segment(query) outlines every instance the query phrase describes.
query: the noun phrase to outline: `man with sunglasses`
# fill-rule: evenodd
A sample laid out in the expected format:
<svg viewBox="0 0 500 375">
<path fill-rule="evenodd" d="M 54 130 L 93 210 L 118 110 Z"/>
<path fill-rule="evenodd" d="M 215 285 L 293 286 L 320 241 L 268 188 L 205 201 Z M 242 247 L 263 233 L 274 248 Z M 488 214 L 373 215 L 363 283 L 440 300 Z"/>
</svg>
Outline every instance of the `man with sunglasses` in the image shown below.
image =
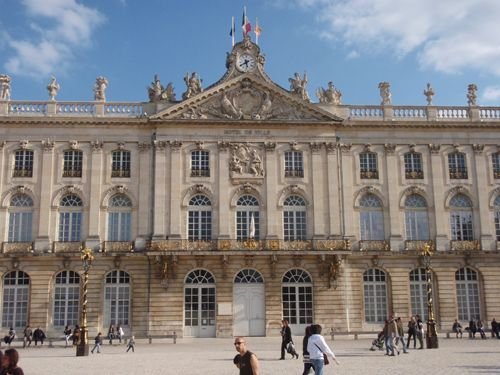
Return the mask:
<svg viewBox="0 0 500 375">
<path fill-rule="evenodd" d="M 235 348 L 238 353 L 234 358 L 233 362 L 240 370 L 240 375 L 260 375 L 260 368 L 258 360 L 255 354 L 247 350 L 245 341 L 243 337 L 236 337 L 234 342 Z"/>
</svg>

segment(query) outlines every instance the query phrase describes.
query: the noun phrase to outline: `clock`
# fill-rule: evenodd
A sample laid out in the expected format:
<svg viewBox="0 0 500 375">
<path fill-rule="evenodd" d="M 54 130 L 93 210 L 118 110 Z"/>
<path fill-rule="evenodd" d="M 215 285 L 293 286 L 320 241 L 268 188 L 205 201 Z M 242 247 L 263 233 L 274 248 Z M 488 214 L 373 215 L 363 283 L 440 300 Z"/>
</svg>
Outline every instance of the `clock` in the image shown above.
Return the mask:
<svg viewBox="0 0 500 375">
<path fill-rule="evenodd" d="M 254 56 L 250 54 L 245 53 L 245 54 L 238 55 L 236 62 L 236 67 L 239 71 L 244 72 L 249 72 L 254 70 L 256 66 L 256 61 Z"/>
</svg>

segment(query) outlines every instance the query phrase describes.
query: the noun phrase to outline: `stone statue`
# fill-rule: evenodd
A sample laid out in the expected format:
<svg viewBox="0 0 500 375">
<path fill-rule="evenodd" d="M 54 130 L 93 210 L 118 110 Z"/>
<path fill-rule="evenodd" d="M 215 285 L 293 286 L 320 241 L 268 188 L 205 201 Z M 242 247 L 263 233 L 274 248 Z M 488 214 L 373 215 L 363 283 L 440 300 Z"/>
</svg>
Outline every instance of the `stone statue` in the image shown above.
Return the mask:
<svg viewBox="0 0 500 375">
<path fill-rule="evenodd" d="M 55 77 L 53 76 L 52 75 L 50 83 L 47 85 L 47 89 L 50 99 L 50 100 L 54 101 L 56 96 L 57 96 L 59 89 L 60 91 L 60 86 L 57 82 Z"/>
<path fill-rule="evenodd" d="M 426 97 L 427 105 L 432 105 L 432 100 L 435 93 L 430 83 L 427 83 L 427 87 L 423 92 Z"/>
<path fill-rule="evenodd" d="M 299 73 L 296 72 L 292 78 L 289 78 L 290 86 L 290 91 L 294 94 L 300 97 L 304 100 L 306 101 L 310 101 L 310 99 L 306 89 L 307 84 L 308 82 L 307 75 L 305 72 L 303 78 L 301 78 Z"/>
<path fill-rule="evenodd" d="M 268 118 L 271 113 L 272 107 L 272 103 L 271 98 L 269 92 L 265 91 L 263 95 L 263 100 L 261 105 L 258 111 L 253 117 L 257 120 L 264 120 Z"/>
<path fill-rule="evenodd" d="M 184 100 L 188 99 L 197 94 L 201 93 L 203 90 L 201 85 L 202 81 L 198 76 L 196 72 L 193 72 L 190 77 L 189 74 L 190 73 L 186 73 L 184 80 L 188 89 L 186 91 L 182 96 Z"/>
<path fill-rule="evenodd" d="M 342 94 L 340 90 L 336 89 L 331 80 L 329 83 L 328 81 L 328 87 L 327 89 L 319 88 L 316 93 L 320 103 L 338 105 L 342 104 L 341 103 L 341 98 Z"/>
<path fill-rule="evenodd" d="M 242 174 L 243 172 L 243 166 L 241 161 L 237 156 L 233 154 L 230 161 L 230 170 L 237 173 Z"/>
<path fill-rule="evenodd" d="M 390 83 L 388 82 L 380 82 L 378 86 L 380 90 L 380 95 L 382 99 L 381 104 L 382 105 L 391 105 L 392 101 L 390 89 Z"/>
<path fill-rule="evenodd" d="M 0 100 L 5 101 L 10 100 L 11 96 L 11 77 L 7 75 L 1 74 L 0 75 Z"/>
<path fill-rule="evenodd" d="M 477 89 L 478 89 L 476 84 L 469 84 L 468 87 L 468 91 L 467 95 L 468 103 L 469 106 L 475 106 L 478 104 L 476 103 L 477 97 Z"/>
<path fill-rule="evenodd" d="M 251 151 L 250 172 L 255 176 L 262 176 L 264 175 L 264 171 L 262 167 L 262 160 L 257 151 L 258 150 L 252 149 Z"/>
<path fill-rule="evenodd" d="M 160 80 L 158 75 L 154 75 L 154 80 L 148 88 L 148 94 L 150 102 L 157 102 L 161 100 L 166 100 L 171 102 L 175 101 L 175 96 L 173 84 L 170 82 L 165 89 L 161 84 Z"/>
<path fill-rule="evenodd" d="M 225 91 L 224 90 L 221 100 L 221 110 L 225 117 L 232 119 L 240 119 L 243 117 L 243 113 L 241 109 L 237 107 L 236 103 L 232 102 L 231 101 L 228 97 Z"/>
<path fill-rule="evenodd" d="M 102 76 L 98 76 L 95 83 L 94 88 L 94 100 L 97 101 L 104 101 L 106 100 L 105 91 L 107 89 L 108 85 L 108 80 L 104 77 Z"/>
</svg>

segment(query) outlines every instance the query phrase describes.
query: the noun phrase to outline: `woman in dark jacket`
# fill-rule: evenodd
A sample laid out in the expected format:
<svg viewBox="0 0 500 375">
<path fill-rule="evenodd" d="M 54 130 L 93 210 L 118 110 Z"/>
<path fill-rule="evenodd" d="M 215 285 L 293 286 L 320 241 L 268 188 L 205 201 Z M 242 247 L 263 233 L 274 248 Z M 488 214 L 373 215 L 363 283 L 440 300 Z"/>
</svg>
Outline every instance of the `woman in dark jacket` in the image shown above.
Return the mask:
<svg viewBox="0 0 500 375">
<path fill-rule="evenodd" d="M 16 349 L 11 348 L 6 350 L 2 358 L 2 370 L 1 375 L 24 375 L 23 370 L 17 366 L 19 359 L 19 355 Z"/>
<path fill-rule="evenodd" d="M 308 341 L 310 336 L 311 336 L 311 329 L 308 325 L 305 329 L 305 335 L 303 339 L 303 358 L 304 366 L 303 375 L 307 375 L 309 374 L 311 369 L 315 370 L 314 369 L 310 360 L 309 353 L 307 350 Z"/>
</svg>

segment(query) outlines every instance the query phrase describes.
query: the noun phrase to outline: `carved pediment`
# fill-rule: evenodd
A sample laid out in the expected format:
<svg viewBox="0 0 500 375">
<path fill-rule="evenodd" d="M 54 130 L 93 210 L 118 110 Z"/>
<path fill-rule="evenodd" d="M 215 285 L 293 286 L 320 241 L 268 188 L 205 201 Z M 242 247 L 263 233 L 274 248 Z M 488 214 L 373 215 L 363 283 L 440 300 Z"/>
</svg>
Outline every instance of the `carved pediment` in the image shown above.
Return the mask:
<svg viewBox="0 0 500 375">
<path fill-rule="evenodd" d="M 239 120 L 272 121 L 294 121 L 298 120 L 314 122 L 318 121 L 339 122 L 343 120 L 313 105 L 294 96 L 277 85 L 264 81 L 257 77 L 247 74 L 235 78 L 204 91 L 193 97 L 154 115 L 151 119 L 176 120 L 220 120 L 235 121 Z"/>
</svg>

